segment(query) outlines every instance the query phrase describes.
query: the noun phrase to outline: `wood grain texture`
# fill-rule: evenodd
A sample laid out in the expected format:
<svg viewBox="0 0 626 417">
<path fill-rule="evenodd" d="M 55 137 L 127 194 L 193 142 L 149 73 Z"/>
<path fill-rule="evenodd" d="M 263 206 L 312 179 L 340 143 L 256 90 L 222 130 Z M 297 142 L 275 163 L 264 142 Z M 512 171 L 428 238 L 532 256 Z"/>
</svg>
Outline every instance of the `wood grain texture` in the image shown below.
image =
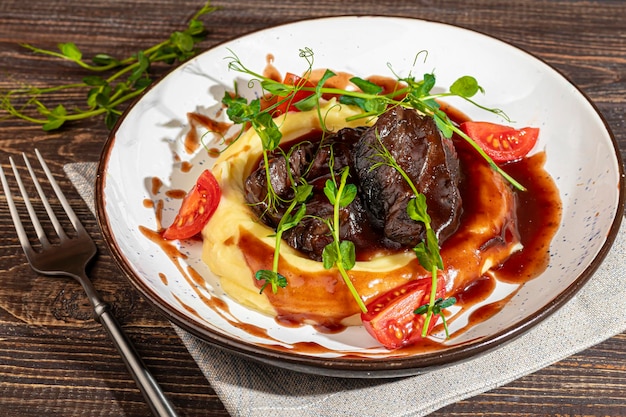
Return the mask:
<svg viewBox="0 0 626 417">
<path fill-rule="evenodd" d="M 4 198 L 0 196 L 0 415 L 25 417 L 54 416 L 147 416 L 149 411 L 122 362 L 100 326 L 92 320 L 86 299 L 77 283 L 65 278 L 53 279 L 37 276 L 28 266 L 15 236 Z M 225 0 L 212 2 L 222 9 L 205 19 L 210 32 L 203 49 L 248 32 L 300 19 L 343 14 L 376 14 L 414 17 L 454 24 L 494 36 L 534 54 L 556 68 L 590 97 L 613 131 L 622 153 L 626 157 L 626 3 L 621 0 L 603 1 L 500 0 L 440 1 L 361 0 L 357 1 L 309 0 Z M 86 55 L 104 52 L 122 57 L 157 43 L 182 26 L 203 2 L 186 0 L 110 0 L 102 3 L 73 0 L 0 1 L 0 91 L 20 85 L 50 86 L 80 80 L 86 73 L 67 63 L 27 52 L 20 44 L 27 43 L 53 49 L 58 42 L 74 41 Z M 171 327 L 123 278 L 102 242 L 94 217 L 63 175 L 62 166 L 68 162 L 97 160 L 108 133 L 101 119 L 73 123 L 60 131 L 46 134 L 40 128 L 15 119 L 1 119 L 0 124 L 0 163 L 6 171 L 9 157 L 36 147 L 45 155 L 85 226 L 98 242 L 100 253 L 90 272 L 96 286 L 111 305 L 145 361 L 183 416 L 229 416 Z M 433 416 L 626 416 L 626 334 L 622 334 L 526 377 L 439 410 Z M 83 101 L 82 95 L 62 93 L 54 97 L 55 102 L 78 107 Z M 156 76 L 168 70 L 159 66 Z"/>
</svg>

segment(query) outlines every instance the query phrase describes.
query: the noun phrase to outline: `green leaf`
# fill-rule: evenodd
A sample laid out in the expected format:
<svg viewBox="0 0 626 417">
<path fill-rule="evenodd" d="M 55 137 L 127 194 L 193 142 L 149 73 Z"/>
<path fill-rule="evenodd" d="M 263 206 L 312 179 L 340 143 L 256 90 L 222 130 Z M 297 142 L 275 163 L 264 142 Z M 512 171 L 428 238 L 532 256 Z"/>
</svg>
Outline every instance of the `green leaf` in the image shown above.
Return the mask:
<svg viewBox="0 0 626 417">
<path fill-rule="evenodd" d="M 282 231 L 286 231 L 298 225 L 306 213 L 306 205 L 302 204 L 296 212 L 295 214 L 288 214 L 284 215 L 280 222 L 279 229 Z"/>
<path fill-rule="evenodd" d="M 82 54 L 78 47 L 72 42 L 68 42 L 66 43 L 62 43 L 58 45 L 60 52 L 66 57 L 74 61 L 80 61 L 82 58 Z"/>
<path fill-rule="evenodd" d="M 378 98 L 370 98 L 354 97 L 345 95 L 339 96 L 339 102 L 343 104 L 350 105 L 354 105 L 362 109 L 367 113 L 372 113 L 379 114 L 385 111 L 387 107 L 388 103 L 386 99 L 382 97 Z"/>
<path fill-rule="evenodd" d="M 423 77 L 423 81 L 419 84 L 419 88 L 414 90 L 419 97 L 428 96 L 430 92 L 436 83 L 436 77 L 431 73 L 426 73 Z"/>
<path fill-rule="evenodd" d="M 194 44 L 193 38 L 187 33 L 176 31 L 170 37 L 170 41 L 181 51 L 185 52 L 189 52 L 193 50 Z"/>
<path fill-rule="evenodd" d="M 427 206 L 425 194 L 419 193 L 415 196 L 416 197 L 408 201 L 407 208 L 407 212 L 409 216 L 412 220 L 424 223 L 430 223 L 430 217 L 427 212 Z"/>
<path fill-rule="evenodd" d="M 440 309 L 444 309 L 450 307 L 456 303 L 456 301 L 457 301 L 455 297 L 450 297 L 446 299 L 437 304 L 439 304 Z"/>
<path fill-rule="evenodd" d="M 111 56 L 107 54 L 100 53 L 92 57 L 92 62 L 95 64 L 102 66 L 107 66 L 112 65 L 117 66 L 121 64 L 118 60 Z"/>
<path fill-rule="evenodd" d="M 264 150 L 271 151 L 276 149 L 280 143 L 282 136 L 282 134 L 270 114 L 266 112 L 262 112 L 257 114 L 255 118 L 251 120 L 252 125 L 262 142 Z"/>
<path fill-rule="evenodd" d="M 449 88 L 450 92 L 454 94 L 462 97 L 469 98 L 475 95 L 479 91 L 485 91 L 479 85 L 477 81 L 474 77 L 465 75 L 461 77 L 454 82 Z"/>
<path fill-rule="evenodd" d="M 264 90 L 273 95 L 284 97 L 289 95 L 294 92 L 294 87 L 290 86 L 271 80 L 261 80 L 261 86 Z"/>
<path fill-rule="evenodd" d="M 102 78 L 102 77 L 93 75 L 95 76 L 87 76 L 83 78 L 83 81 L 86 85 L 91 86 L 102 86 L 107 85 L 107 81 Z"/>
<path fill-rule="evenodd" d="M 414 309 L 414 314 L 420 315 L 418 314 L 423 314 L 427 313 L 429 305 L 427 304 L 423 304 L 425 305 L 422 305 L 415 310 Z"/>
<path fill-rule="evenodd" d="M 338 259 L 338 254 L 334 241 L 324 247 L 322 254 L 323 267 L 328 270 L 332 268 L 336 263 Z"/>
<path fill-rule="evenodd" d="M 331 205 L 334 205 L 336 201 L 336 198 L 338 190 L 336 185 L 335 182 L 330 179 L 328 179 L 325 184 L 325 186 L 323 190 L 324 193 L 328 199 Z"/>
<path fill-rule="evenodd" d="M 150 65 L 150 60 L 144 55 L 143 51 L 139 51 L 136 56 L 137 62 L 137 66 L 133 70 L 131 74 L 128 78 L 128 82 L 132 84 L 144 75 L 148 69 Z"/>
<path fill-rule="evenodd" d="M 443 261 L 440 254 L 438 240 L 436 235 L 432 228 L 427 228 L 426 240 L 426 244 L 428 249 L 428 253 L 430 257 L 432 263 L 431 270 L 433 265 L 440 270 L 444 270 Z"/>
<path fill-rule="evenodd" d="M 339 102 L 342 104 L 349 105 L 353 105 L 365 110 L 365 105 L 366 99 L 359 97 L 355 97 L 347 95 L 341 95 L 339 98 Z"/>
<path fill-rule="evenodd" d="M 437 269 L 442 270 L 443 268 L 443 259 L 441 258 L 441 254 L 439 250 L 439 240 L 433 229 L 429 227 L 426 230 L 426 246 L 428 249 L 428 253 L 433 264 Z"/>
<path fill-rule="evenodd" d="M 89 90 L 87 96 L 87 102 L 88 106 L 92 108 L 97 106 L 96 100 L 97 96 L 100 92 L 100 87 L 96 87 Z"/>
<path fill-rule="evenodd" d="M 347 206 L 353 201 L 357 194 L 357 188 L 355 184 L 346 184 L 343 190 L 339 203 L 340 208 L 343 208 Z"/>
<path fill-rule="evenodd" d="M 450 297 L 445 300 L 441 298 L 436 299 L 432 307 L 432 311 L 434 315 L 439 315 L 443 317 L 443 310 L 450 307 L 456 303 L 456 297 Z M 427 313 L 430 304 L 425 304 L 418 307 L 415 311 L 414 309 L 414 314 L 423 314 Z"/>
<path fill-rule="evenodd" d="M 107 107 L 109 105 L 110 101 L 109 97 L 107 94 L 103 93 L 98 93 L 95 97 L 95 101 L 97 106 L 103 107 Z"/>
<path fill-rule="evenodd" d="M 315 95 L 311 95 L 295 103 L 294 104 L 294 105 L 298 110 L 303 111 L 307 111 L 316 108 L 319 103 L 319 98 Z"/>
<path fill-rule="evenodd" d="M 332 70 L 326 69 L 323 75 L 318 82 L 316 86 L 316 92 L 318 96 L 321 96 L 320 90 L 324 85 L 328 79 L 336 75 Z"/>
<path fill-rule="evenodd" d="M 353 268 L 356 262 L 355 246 L 353 242 L 346 240 L 340 242 L 339 247 L 340 255 L 341 253 L 342 265 L 345 270 L 349 270 Z"/>
<path fill-rule="evenodd" d="M 428 250 L 425 243 L 422 241 L 413 248 L 413 250 L 420 264 L 425 270 L 430 271 L 433 269 L 434 262 L 431 258 L 431 255 Z"/>
<path fill-rule="evenodd" d="M 43 124 L 42 128 L 44 131 L 48 131 L 55 130 L 59 128 L 64 124 L 65 120 L 63 119 L 49 119 L 48 123 Z"/>
<path fill-rule="evenodd" d="M 303 184 L 297 187 L 296 188 L 296 192 L 295 199 L 298 203 L 302 203 L 306 201 L 310 195 L 313 189 L 313 186 L 309 184 Z"/>
<path fill-rule="evenodd" d="M 130 87 L 125 83 L 119 83 L 113 88 L 113 92 L 109 95 L 116 96 L 130 90 Z"/>
<path fill-rule="evenodd" d="M 52 110 L 51 114 L 54 116 L 59 117 L 63 117 L 67 115 L 67 111 L 65 107 L 62 105 L 60 104 Z"/>
<path fill-rule="evenodd" d="M 198 20 L 194 19 L 189 22 L 188 29 L 188 33 L 195 35 L 204 33 L 205 31 L 205 27 L 204 23 Z"/>
<path fill-rule="evenodd" d="M 260 113 L 261 109 L 260 99 L 256 99 L 248 103 L 246 99 L 238 96 L 236 97 L 231 96 L 227 91 L 222 99 L 222 103 L 227 107 L 227 115 L 233 123 L 240 124 L 251 122 Z"/>
<path fill-rule="evenodd" d="M 134 88 L 138 90 L 140 90 L 144 89 L 150 85 L 151 83 L 152 85 L 152 79 L 147 76 L 141 78 L 134 83 Z"/>
<path fill-rule="evenodd" d="M 454 131 L 446 114 L 438 110 L 433 116 L 435 123 L 445 138 L 449 138 L 448 139 L 452 137 Z"/>
<path fill-rule="evenodd" d="M 349 80 L 365 93 L 368 94 L 376 95 L 380 94 L 384 89 L 378 85 L 367 80 L 363 79 L 359 77 L 353 77 Z"/>
<path fill-rule="evenodd" d="M 272 286 L 272 291 L 275 295 L 278 291 L 278 288 L 285 288 L 288 283 L 286 278 L 280 273 L 268 270 L 260 270 L 255 273 L 255 278 L 260 281 L 266 281 L 263 285 L 260 290 L 261 294 L 268 285 Z"/>
<path fill-rule="evenodd" d="M 110 111 L 106 113 L 105 118 L 105 124 L 109 130 L 112 130 L 117 122 L 119 118 L 119 115 L 111 111 Z"/>
</svg>

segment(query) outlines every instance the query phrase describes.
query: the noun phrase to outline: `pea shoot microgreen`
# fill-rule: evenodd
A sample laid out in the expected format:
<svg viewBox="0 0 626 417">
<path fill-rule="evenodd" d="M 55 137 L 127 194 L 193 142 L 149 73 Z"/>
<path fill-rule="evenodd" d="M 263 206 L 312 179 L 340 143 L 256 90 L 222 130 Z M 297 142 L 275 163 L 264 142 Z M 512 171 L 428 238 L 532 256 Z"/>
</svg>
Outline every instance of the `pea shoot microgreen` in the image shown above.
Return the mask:
<svg viewBox="0 0 626 417">
<path fill-rule="evenodd" d="M 306 213 L 306 201 L 314 188 L 310 185 L 305 183 L 295 187 L 295 195 L 279 223 L 276 229 L 275 240 L 275 249 L 273 259 L 273 265 L 272 270 L 260 270 L 256 272 L 255 277 L 259 281 L 264 280 L 265 282 L 259 291 L 262 293 L 267 285 L 271 285 L 272 291 L 275 295 L 279 287 L 284 288 L 288 285 L 288 281 L 278 270 L 280 254 L 280 249 L 283 233 L 288 230 L 298 225 L 304 217 Z M 301 204 L 294 214 L 293 212 L 298 204 Z"/>
<path fill-rule="evenodd" d="M 406 172 L 396 161 L 390 151 L 386 148 L 377 133 L 378 145 L 375 149 L 376 153 L 371 156 L 372 163 L 370 171 L 385 165 L 394 169 L 403 179 L 411 189 L 414 196 L 407 204 L 407 213 L 412 220 L 423 223 L 427 236 L 413 248 L 415 254 L 420 264 L 431 276 L 431 292 L 429 298 L 429 303 L 415 310 L 414 314 L 427 314 L 422 328 L 422 337 L 426 336 L 432 317 L 438 315 L 443 318 L 444 327 L 448 333 L 442 305 L 451 306 L 457 301 L 452 297 L 437 304 L 436 295 L 438 284 L 438 271 L 443 270 L 444 266 L 439 247 L 438 239 L 431 225 L 431 219 L 427 211 L 427 204 L 425 195 L 419 192 L 411 179 Z"/>
<path fill-rule="evenodd" d="M 344 167 L 340 172 L 341 176 L 338 184 L 331 166 L 331 178 L 326 181 L 324 189 L 324 193 L 333 207 L 333 215 L 332 220 L 325 220 L 333 239 L 334 240 L 323 248 L 322 258 L 324 269 L 330 269 L 336 266 L 351 294 L 357 303 L 362 312 L 367 312 L 367 308 L 363 302 L 346 271 L 353 268 L 356 262 L 355 246 L 354 243 L 348 240 L 341 240 L 339 232 L 340 228 L 340 218 L 339 220 L 340 209 L 349 205 L 355 199 L 357 192 L 356 185 L 347 183 L 349 172 L 349 167 Z"/>
<path fill-rule="evenodd" d="M 227 107 L 226 113 L 232 122 L 244 126 L 248 125 L 252 127 L 260 138 L 262 146 L 262 156 L 265 169 L 266 181 L 268 188 L 265 202 L 269 211 L 275 210 L 280 199 L 273 188 L 271 181 L 270 164 L 269 165 L 270 154 L 278 148 L 282 137 L 282 134 L 279 129 L 271 114 L 265 111 L 261 111 L 261 104 L 260 99 L 256 99 L 249 102 L 244 98 L 237 95 L 232 95 L 226 92 L 221 102 Z"/>
<path fill-rule="evenodd" d="M 158 62 L 170 65 L 179 62 L 185 61 L 197 53 L 196 44 L 206 38 L 207 30 L 200 18 L 218 9 L 207 2 L 191 17 L 185 30 L 173 32 L 168 39 L 149 48 L 140 51 L 124 59 L 119 59 L 107 54 L 96 54 L 89 60 L 85 59 L 82 52 L 74 42 L 59 43 L 58 51 L 43 49 L 27 44 L 21 45 L 32 52 L 71 62 L 93 74 L 86 76 L 79 82 L 44 88 L 27 86 L 0 93 L 0 109 L 9 115 L 2 118 L 15 117 L 42 126 L 43 130 L 50 131 L 60 128 L 67 122 L 90 118 L 103 115 L 106 126 L 111 130 L 123 110 L 122 105 L 141 94 L 152 81 L 150 74 L 151 65 Z M 69 109 L 61 103 L 52 108 L 45 104 L 44 99 L 55 93 L 70 90 L 86 91 L 86 108 Z"/>
<path fill-rule="evenodd" d="M 448 299 L 439 298 L 435 301 L 433 305 L 427 304 L 421 306 L 413 312 L 416 314 L 427 314 L 430 308 L 432 311 L 432 316 L 437 316 L 437 315 L 441 317 L 445 333 L 447 338 L 449 337 L 449 330 L 447 324 L 447 320 L 445 315 L 442 311 L 449 307 L 450 307 L 456 303 L 456 298 L 452 297 L 446 298 Z M 424 324 L 424 328 L 427 329 L 429 324 L 425 322 Z M 422 335 L 425 336 L 424 329 Z"/>
</svg>

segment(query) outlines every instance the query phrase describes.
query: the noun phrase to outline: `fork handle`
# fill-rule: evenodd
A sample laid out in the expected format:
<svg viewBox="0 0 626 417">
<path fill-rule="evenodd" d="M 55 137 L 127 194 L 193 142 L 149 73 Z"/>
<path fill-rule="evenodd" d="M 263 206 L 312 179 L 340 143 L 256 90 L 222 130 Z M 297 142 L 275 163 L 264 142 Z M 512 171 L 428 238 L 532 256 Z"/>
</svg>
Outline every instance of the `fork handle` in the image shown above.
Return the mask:
<svg viewBox="0 0 626 417">
<path fill-rule="evenodd" d="M 178 415 L 173 406 L 170 402 L 153 376 L 147 368 L 115 317 L 111 312 L 108 304 L 101 302 L 95 306 L 94 311 L 96 320 L 100 322 L 110 337 L 121 356 L 129 371 L 143 395 L 154 416 L 163 417 L 177 417 Z"/>
</svg>

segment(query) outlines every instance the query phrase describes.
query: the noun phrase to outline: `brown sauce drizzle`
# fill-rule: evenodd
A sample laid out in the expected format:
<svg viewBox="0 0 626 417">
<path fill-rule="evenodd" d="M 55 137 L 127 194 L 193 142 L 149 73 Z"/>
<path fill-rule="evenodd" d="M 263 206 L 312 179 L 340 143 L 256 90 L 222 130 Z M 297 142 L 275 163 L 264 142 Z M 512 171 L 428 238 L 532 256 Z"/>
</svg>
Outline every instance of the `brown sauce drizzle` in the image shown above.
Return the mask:
<svg viewBox="0 0 626 417">
<path fill-rule="evenodd" d="M 185 190 L 177 189 L 170 189 L 172 190 L 167 190 L 165 193 L 166 196 L 175 199 L 182 199 L 186 196 L 187 192 Z"/>
<path fill-rule="evenodd" d="M 160 178 L 154 177 L 151 180 L 151 194 L 153 195 L 157 195 L 160 191 L 161 187 L 163 186 L 163 182 Z"/>
<path fill-rule="evenodd" d="M 192 154 L 198 150 L 201 145 L 202 138 L 198 132 L 198 127 L 204 127 L 209 131 L 223 137 L 232 126 L 232 123 L 218 121 L 202 114 L 190 112 L 187 116 L 190 127 L 184 141 L 184 146 L 185 150 L 188 154 Z"/>
<path fill-rule="evenodd" d="M 203 276 L 190 266 L 184 268 L 180 261 L 187 259 L 186 255 L 179 251 L 172 241 L 163 238 L 162 234 L 163 230 L 160 226 L 156 231 L 143 226 L 139 226 L 140 232 L 149 240 L 158 246 L 174 264 L 187 283 L 194 291 L 203 304 L 211 309 L 232 326 L 242 330 L 251 335 L 268 340 L 272 346 L 280 342 L 268 334 L 267 330 L 253 324 L 241 322 L 233 317 L 228 306 L 225 301 L 218 297 L 211 296 L 205 280 Z M 185 310 L 204 322 L 205 318 L 203 316 L 173 293 L 172 294 L 177 301 Z M 163 273 L 159 273 L 159 277 L 164 284 L 168 285 L 167 277 Z M 162 201 L 158 200 L 157 205 L 162 211 Z M 160 213 L 157 217 L 161 217 Z"/>
<path fill-rule="evenodd" d="M 191 171 L 191 170 L 193 166 L 190 162 L 184 161 L 181 164 L 181 172 L 187 173 L 187 172 Z"/>
<path fill-rule="evenodd" d="M 547 268 L 550 256 L 549 251 L 550 239 L 546 238 L 554 235 L 559 227 L 562 205 L 553 181 L 549 174 L 542 169 L 547 156 L 542 152 L 531 157 L 505 166 L 506 171 L 527 188 L 526 192 L 517 192 L 519 208 L 517 212 L 524 251 L 514 254 L 497 272 L 499 279 L 504 282 L 521 284 L 536 277 Z"/>
</svg>

